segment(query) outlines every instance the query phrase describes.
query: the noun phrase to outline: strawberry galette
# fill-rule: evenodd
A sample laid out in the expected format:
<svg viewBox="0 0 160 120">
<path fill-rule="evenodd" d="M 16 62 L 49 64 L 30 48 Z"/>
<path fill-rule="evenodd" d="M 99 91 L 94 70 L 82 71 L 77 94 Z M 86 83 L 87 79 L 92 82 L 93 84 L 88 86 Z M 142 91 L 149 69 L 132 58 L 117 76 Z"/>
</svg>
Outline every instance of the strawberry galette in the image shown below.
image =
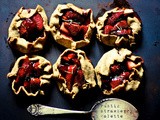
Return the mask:
<svg viewBox="0 0 160 120">
<path fill-rule="evenodd" d="M 105 53 L 99 61 L 96 67 L 95 68 L 98 84 L 102 90 L 103 92 L 103 94 L 109 95 L 114 93 L 121 89 L 128 91 L 129 89 L 135 90 L 138 88 L 142 78 L 144 70 L 142 69 L 143 60 L 141 57 L 133 55 L 132 52 L 127 49 L 121 48 L 123 49 L 118 50 L 114 48 L 115 49 L 110 50 L 109 52 Z"/>
<path fill-rule="evenodd" d="M 89 89 L 96 86 L 95 78 L 94 69 L 90 61 L 86 56 L 85 52 L 84 52 L 80 50 L 75 50 L 67 49 L 61 54 L 56 62 L 53 66 L 53 75 L 56 79 L 58 84 L 59 90 L 64 92 L 66 94 L 70 95 L 72 99 L 74 99 L 78 92 L 85 89 Z"/>
<path fill-rule="evenodd" d="M 9 36 L 8 37 L 8 42 L 10 46 L 14 48 L 23 53 L 29 53 L 38 51 L 43 49 L 44 44 L 46 40 L 46 31 L 49 31 L 48 20 L 45 12 L 43 8 L 39 5 L 37 5 L 36 9 L 26 9 L 23 7 L 19 10 L 13 19 L 10 25 L 8 32 Z"/>
<path fill-rule="evenodd" d="M 28 96 L 36 96 L 39 94 L 44 95 L 47 87 L 50 83 L 51 82 L 50 80 L 52 77 L 52 66 L 50 62 L 44 58 L 39 56 L 32 56 L 30 57 L 26 55 L 19 58 L 18 58 L 13 67 L 11 71 L 7 75 L 8 78 L 12 80 L 12 88 L 13 92 L 17 95 L 21 93 L 25 93 Z"/>
<path fill-rule="evenodd" d="M 69 3 L 65 5 L 59 4 L 51 16 L 50 21 L 51 32 L 56 42 L 64 46 L 64 47 L 74 49 L 82 47 L 88 45 L 90 42 L 93 30 L 93 29 L 95 26 L 93 19 L 93 13 L 91 9 L 85 9 L 87 10 L 78 7 L 70 3 Z"/>
<path fill-rule="evenodd" d="M 136 40 L 135 40 L 137 36 L 141 30 L 141 21 L 139 17 L 133 9 L 123 8 L 119 8 L 117 7 L 109 11 L 105 12 L 105 14 L 101 17 L 99 17 L 97 23 L 96 22 L 97 32 L 97 37 L 99 40 L 101 42 L 109 46 L 116 46 L 121 47 L 131 46 L 135 44 L 136 44 Z"/>
</svg>

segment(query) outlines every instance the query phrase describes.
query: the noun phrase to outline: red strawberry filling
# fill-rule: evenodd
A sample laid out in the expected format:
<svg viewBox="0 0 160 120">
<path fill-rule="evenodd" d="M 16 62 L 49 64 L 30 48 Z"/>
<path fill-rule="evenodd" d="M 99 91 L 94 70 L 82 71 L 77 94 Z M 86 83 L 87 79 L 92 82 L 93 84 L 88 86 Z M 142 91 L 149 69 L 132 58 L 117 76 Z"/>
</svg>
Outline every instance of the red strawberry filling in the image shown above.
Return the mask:
<svg viewBox="0 0 160 120">
<path fill-rule="evenodd" d="M 63 15 L 60 19 L 61 23 L 60 21 L 60 30 L 62 33 L 63 34 L 68 37 L 72 39 L 73 40 L 77 40 L 84 39 L 84 35 L 85 35 L 88 29 L 88 24 L 90 23 L 90 19 L 89 14 L 91 13 L 86 14 L 85 12 L 83 15 L 81 15 L 78 13 L 72 10 L 65 10 L 64 12 L 63 10 Z"/>
<path fill-rule="evenodd" d="M 125 15 L 123 11 L 120 12 L 113 13 L 109 13 L 108 20 L 105 21 L 105 24 L 103 32 L 105 34 L 109 34 L 121 36 L 131 35 L 132 33 L 132 31 L 130 27 L 127 22 L 127 17 L 129 16 L 133 16 L 134 13 L 126 14 Z"/>
<path fill-rule="evenodd" d="M 120 85 L 126 80 L 128 80 L 132 70 L 134 69 L 132 68 L 137 68 L 135 61 L 127 60 L 123 61 L 122 63 L 116 62 L 112 65 L 110 67 L 110 72 L 109 76 L 103 76 L 103 74 L 101 78 L 102 82 L 102 88 L 105 89 L 110 90 L 115 88 Z M 141 58 L 140 62 L 142 60 Z"/>
<path fill-rule="evenodd" d="M 80 62 L 76 53 L 72 52 L 68 52 L 64 54 L 61 59 L 61 63 L 58 67 L 60 74 L 61 72 L 61 77 L 65 79 L 66 81 L 67 89 L 68 87 L 69 91 L 71 91 L 74 84 L 77 83 L 80 88 L 84 82 L 84 77 L 83 72 L 81 68 Z"/>
<path fill-rule="evenodd" d="M 36 13 L 35 15 L 30 18 L 27 18 L 23 20 L 19 28 L 20 37 L 21 37 L 31 42 L 35 40 L 37 40 L 35 39 L 41 36 L 43 32 L 42 32 L 44 27 L 43 24 L 43 19 L 40 14 Z"/>
<path fill-rule="evenodd" d="M 39 78 L 41 74 L 41 70 L 38 68 L 39 64 L 39 62 L 37 61 L 31 62 L 33 61 L 31 61 L 27 58 L 22 61 L 22 65 L 20 66 L 18 71 L 16 80 L 15 81 L 15 86 L 17 90 L 20 86 L 24 86 L 25 88 L 28 92 L 32 92 L 33 93 L 37 91 L 40 86 L 40 80 Z"/>
</svg>

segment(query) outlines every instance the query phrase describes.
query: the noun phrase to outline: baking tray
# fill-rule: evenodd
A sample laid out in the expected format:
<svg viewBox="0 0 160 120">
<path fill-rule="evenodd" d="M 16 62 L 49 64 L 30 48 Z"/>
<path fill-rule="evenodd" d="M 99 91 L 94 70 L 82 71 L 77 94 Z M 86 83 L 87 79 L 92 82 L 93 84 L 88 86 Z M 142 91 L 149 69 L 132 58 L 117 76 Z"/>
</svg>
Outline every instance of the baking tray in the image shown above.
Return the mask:
<svg viewBox="0 0 160 120">
<path fill-rule="evenodd" d="M 18 54 L 9 47 L 7 43 L 8 32 L 8 28 L 13 17 L 22 5 L 26 8 L 35 8 L 37 4 L 39 4 L 44 7 L 49 19 L 58 4 L 62 3 L 66 3 L 70 2 L 80 7 L 87 8 L 92 8 L 96 20 L 97 15 L 103 14 L 104 9 L 108 9 L 108 6 L 114 1 L 110 0 L 66 0 L 65 2 L 62 0 L 36 0 L 32 1 L 24 0 L 18 1 L 20 0 L 1 0 L 0 9 L 0 48 L 0 112 L 0 120 L 50 120 L 90 120 L 90 116 L 69 115 L 65 116 L 64 115 L 56 116 L 43 116 L 39 117 L 31 116 L 25 109 L 32 103 L 40 103 L 51 106 L 69 109 L 76 110 L 89 110 L 94 103 L 99 100 L 103 98 L 112 97 L 117 97 L 125 100 L 131 103 L 138 109 L 139 113 L 139 120 L 148 120 L 159 119 L 160 97 L 160 46 L 160 27 L 159 23 L 160 19 L 160 0 L 154 0 L 153 1 L 147 0 L 127 0 L 133 9 L 138 13 L 141 18 L 142 22 L 142 37 L 139 41 L 139 45 L 132 49 L 133 53 L 141 56 L 144 60 L 144 66 L 145 72 L 144 77 L 138 90 L 133 92 L 133 91 L 121 93 L 115 95 L 109 96 L 103 96 L 99 93 L 97 89 L 93 90 L 94 95 L 90 93 L 88 98 L 88 96 L 72 101 L 68 99 L 62 94 L 58 90 L 55 84 L 52 86 L 51 91 L 48 96 L 44 97 L 31 98 L 23 97 L 18 97 L 14 95 L 12 91 L 10 81 L 6 77 L 7 73 L 9 72 L 10 68 L 14 62 L 21 54 Z M 98 42 L 95 35 L 93 36 L 91 44 L 83 49 L 91 60 L 94 66 L 95 66 L 102 55 L 106 52 L 112 48 L 105 46 Z M 53 41 L 52 37 L 49 37 L 48 42 L 45 48 L 40 54 L 49 60 L 53 65 L 58 57 L 65 49 Z"/>
</svg>

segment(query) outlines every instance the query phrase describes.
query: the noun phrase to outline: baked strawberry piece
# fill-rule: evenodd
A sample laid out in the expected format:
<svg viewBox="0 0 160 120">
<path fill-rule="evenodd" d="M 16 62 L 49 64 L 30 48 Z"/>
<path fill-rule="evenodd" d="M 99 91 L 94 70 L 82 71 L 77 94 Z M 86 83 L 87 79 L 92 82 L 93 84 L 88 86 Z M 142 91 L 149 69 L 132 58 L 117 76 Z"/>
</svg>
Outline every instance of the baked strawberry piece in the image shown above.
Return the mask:
<svg viewBox="0 0 160 120">
<path fill-rule="evenodd" d="M 38 6 L 34 9 L 26 9 L 23 7 L 22 6 L 18 12 L 17 12 L 10 25 L 8 32 L 8 42 L 11 47 L 23 53 L 31 53 L 36 52 L 43 49 L 47 36 L 47 31 L 49 31 L 48 20 L 44 10 L 40 5 L 36 5 Z"/>
<path fill-rule="evenodd" d="M 51 32 L 56 42 L 57 42 L 67 48 L 75 49 L 78 48 L 88 45 L 90 42 L 91 37 L 92 35 L 93 29 L 95 26 L 94 22 L 93 21 L 93 14 L 91 9 L 85 9 L 87 10 L 78 7 L 70 3 L 69 3 L 65 5 L 59 4 L 51 16 L 50 21 Z"/>
<path fill-rule="evenodd" d="M 103 55 L 102 57 L 95 68 L 96 76 L 97 76 L 98 84 L 103 92 L 104 94 L 108 95 L 113 94 L 121 89 L 128 91 L 129 89 L 135 90 L 138 88 L 142 78 L 144 70 L 143 70 L 142 66 L 144 61 L 143 60 L 141 57 L 133 55 L 132 52 L 127 49 L 122 48 L 122 49 L 119 50 L 113 49 Z"/>
<path fill-rule="evenodd" d="M 62 13 L 64 14 L 61 18 L 61 24 L 60 31 L 66 35 L 66 36 L 71 37 L 73 37 L 71 38 L 75 41 L 82 39 L 84 39 L 84 35 L 85 35 L 88 29 L 88 25 L 90 24 L 90 17 L 88 16 L 89 14 L 84 13 L 81 15 L 78 13 L 72 10 L 67 10 Z"/>
<path fill-rule="evenodd" d="M 77 95 L 79 91 L 86 89 L 91 89 L 89 88 L 95 87 L 96 83 L 94 77 L 94 69 L 91 63 L 88 59 L 83 51 L 79 50 L 75 50 L 67 49 L 62 53 L 56 62 L 53 66 L 53 75 L 56 79 L 58 84 L 59 90 L 64 92 L 66 94 L 70 95 L 72 99 L 74 99 L 76 95 Z"/>
<path fill-rule="evenodd" d="M 101 42 L 109 46 L 115 46 L 121 47 L 134 46 L 132 45 L 136 44 L 136 38 L 139 34 L 141 30 L 141 21 L 139 17 L 136 12 L 132 9 L 126 8 L 119 8 L 117 7 L 109 11 L 106 11 L 103 16 L 98 18 L 98 20 L 96 24 L 97 30 L 97 37 L 99 40 Z"/>
<path fill-rule="evenodd" d="M 42 16 L 38 13 L 36 13 L 36 14 L 31 17 L 32 18 L 27 18 L 23 20 L 19 28 L 20 36 L 21 37 L 25 39 L 30 42 L 32 42 L 42 35 L 43 35 L 44 26 L 43 25 L 43 20 Z"/>
<path fill-rule="evenodd" d="M 50 80 L 52 76 L 52 68 L 51 63 L 44 58 L 39 56 L 35 56 L 29 57 L 25 55 L 17 59 L 17 60 L 14 65 L 14 66 L 11 71 L 11 72 L 7 74 L 7 77 L 11 79 L 12 81 L 12 89 L 16 95 L 20 94 L 20 92 L 24 92 L 27 96 L 36 96 L 39 94 L 44 95 L 45 93 L 45 89 L 47 89 L 43 87 L 50 84 Z"/>
</svg>

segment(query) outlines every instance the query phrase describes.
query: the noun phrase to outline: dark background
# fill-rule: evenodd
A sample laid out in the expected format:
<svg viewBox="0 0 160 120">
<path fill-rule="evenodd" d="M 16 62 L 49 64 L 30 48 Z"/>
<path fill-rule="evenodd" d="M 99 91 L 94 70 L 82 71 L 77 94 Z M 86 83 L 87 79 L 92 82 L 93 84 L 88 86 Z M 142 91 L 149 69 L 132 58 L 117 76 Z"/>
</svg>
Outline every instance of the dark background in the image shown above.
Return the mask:
<svg viewBox="0 0 160 120">
<path fill-rule="evenodd" d="M 33 103 L 40 103 L 51 106 L 69 109 L 82 110 L 89 110 L 94 103 L 98 100 L 108 97 L 117 97 L 128 101 L 134 105 L 138 110 L 140 115 L 139 118 L 141 120 L 154 120 L 159 119 L 160 105 L 160 24 L 160 0 L 128 0 L 129 3 L 139 15 L 142 21 L 142 38 L 139 39 L 139 45 L 132 49 L 133 53 L 141 56 L 144 60 L 144 66 L 145 72 L 144 77 L 138 90 L 133 92 L 133 91 L 122 93 L 124 92 L 111 96 L 102 96 L 97 88 L 93 89 L 92 92 L 89 92 L 73 101 L 70 100 L 65 96 L 59 92 L 55 84 L 51 87 L 51 92 L 45 97 L 41 97 L 31 98 L 21 96 L 19 97 L 15 96 L 11 89 L 11 85 L 10 81 L 5 77 L 9 71 L 11 66 L 14 62 L 22 54 L 18 54 L 9 47 L 7 43 L 8 31 L 9 26 L 12 19 L 15 14 L 21 6 L 25 6 L 25 8 L 35 8 L 37 4 L 40 4 L 45 10 L 49 19 L 52 13 L 56 7 L 59 3 L 66 3 L 70 2 L 80 7 L 87 8 L 92 8 L 94 15 L 96 21 L 96 16 L 102 14 L 103 9 L 108 9 L 108 6 L 114 1 L 110 0 L 66 0 L 65 2 L 62 0 L 33 0 L 35 1 L 27 0 L 1 0 L 0 7 L 0 120 L 43 120 L 87 120 L 91 118 L 88 116 L 71 115 L 63 116 L 65 115 L 57 116 L 47 116 L 35 117 L 30 115 L 26 110 L 27 106 Z M 91 44 L 83 49 L 91 60 L 94 66 L 95 66 L 102 55 L 106 52 L 112 48 L 105 46 L 98 42 L 94 34 Z M 59 55 L 63 52 L 65 48 L 64 48 L 53 41 L 52 36 L 51 38 L 50 34 L 47 43 L 45 46 L 44 50 L 39 53 L 38 54 L 43 56 L 49 60 L 53 64 L 54 64 Z"/>
</svg>

